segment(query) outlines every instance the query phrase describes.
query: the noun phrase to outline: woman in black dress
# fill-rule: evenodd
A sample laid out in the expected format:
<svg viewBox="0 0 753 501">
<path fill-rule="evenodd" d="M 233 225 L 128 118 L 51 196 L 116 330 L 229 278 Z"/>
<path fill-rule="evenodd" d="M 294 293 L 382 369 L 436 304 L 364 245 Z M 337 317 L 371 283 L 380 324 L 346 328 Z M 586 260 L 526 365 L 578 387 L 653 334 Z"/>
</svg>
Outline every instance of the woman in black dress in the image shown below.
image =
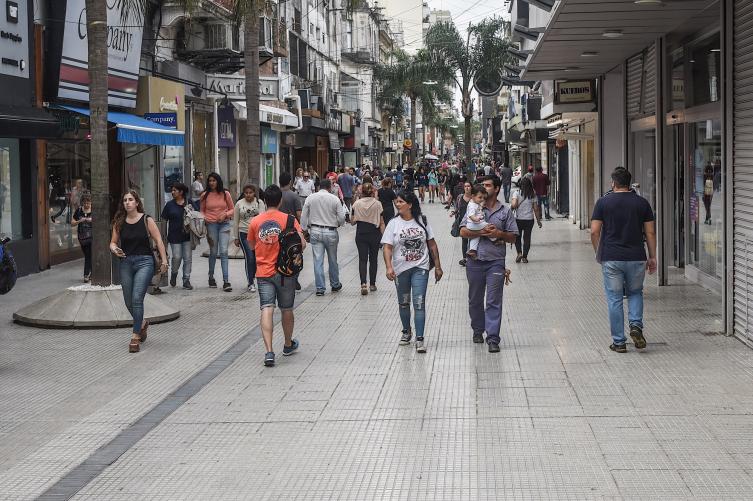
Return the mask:
<svg viewBox="0 0 753 501">
<path fill-rule="evenodd" d="M 396 195 L 392 185 L 392 177 L 385 177 L 382 181 L 382 186 L 378 191 L 378 198 L 383 207 L 383 218 L 385 225 L 395 216 L 394 200 L 396 199 Z"/>
</svg>

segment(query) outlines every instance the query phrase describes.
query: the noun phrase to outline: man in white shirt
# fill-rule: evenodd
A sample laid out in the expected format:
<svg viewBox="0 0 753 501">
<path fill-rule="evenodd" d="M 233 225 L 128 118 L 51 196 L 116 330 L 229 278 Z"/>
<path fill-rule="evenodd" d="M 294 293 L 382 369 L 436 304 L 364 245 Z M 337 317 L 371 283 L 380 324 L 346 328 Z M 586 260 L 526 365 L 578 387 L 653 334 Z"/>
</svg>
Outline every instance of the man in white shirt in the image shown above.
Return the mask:
<svg viewBox="0 0 753 501">
<path fill-rule="evenodd" d="M 302 178 L 295 183 L 294 189 L 298 194 L 301 198 L 301 203 L 304 204 L 308 196 L 312 195 L 315 191 L 315 184 L 311 177 L 309 172 L 305 171 Z"/>
<path fill-rule="evenodd" d="M 324 252 L 327 252 L 330 283 L 332 292 L 336 292 L 342 289 L 342 285 L 339 280 L 339 269 L 337 259 L 337 249 L 339 242 L 339 236 L 337 228 L 345 223 L 345 208 L 338 198 L 330 192 L 332 182 L 328 179 L 323 179 L 320 183 L 320 190 L 308 196 L 303 207 L 301 218 L 301 227 L 310 240 L 314 261 L 314 268 L 316 291 L 316 296 L 323 296 L 326 289 L 324 270 Z"/>
<path fill-rule="evenodd" d="M 195 210 L 198 210 L 198 206 L 199 200 L 201 196 L 204 191 L 203 178 L 203 173 L 200 171 L 196 171 L 194 175 L 194 180 L 191 186 L 191 200 Z"/>
</svg>

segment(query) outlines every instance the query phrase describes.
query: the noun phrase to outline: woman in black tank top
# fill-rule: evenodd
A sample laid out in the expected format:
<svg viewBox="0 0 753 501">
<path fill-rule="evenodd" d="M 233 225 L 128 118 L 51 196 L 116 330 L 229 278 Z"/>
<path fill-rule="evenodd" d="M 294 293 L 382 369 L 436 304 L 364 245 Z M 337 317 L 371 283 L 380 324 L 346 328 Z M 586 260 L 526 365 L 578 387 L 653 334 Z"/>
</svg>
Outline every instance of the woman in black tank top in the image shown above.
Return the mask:
<svg viewBox="0 0 753 501">
<path fill-rule="evenodd" d="M 149 322 L 144 320 L 144 298 L 155 271 L 155 264 L 151 249 L 150 237 L 155 243 L 161 258 L 160 274 L 167 272 L 167 257 L 160 233 L 153 219 L 144 213 L 143 205 L 138 193 L 131 189 L 122 197 L 122 201 L 114 217 L 110 247 L 111 252 L 120 258 L 120 275 L 124 301 L 133 318 L 133 332 L 128 351 L 132 353 L 139 351 L 141 343 L 146 340 Z"/>
</svg>

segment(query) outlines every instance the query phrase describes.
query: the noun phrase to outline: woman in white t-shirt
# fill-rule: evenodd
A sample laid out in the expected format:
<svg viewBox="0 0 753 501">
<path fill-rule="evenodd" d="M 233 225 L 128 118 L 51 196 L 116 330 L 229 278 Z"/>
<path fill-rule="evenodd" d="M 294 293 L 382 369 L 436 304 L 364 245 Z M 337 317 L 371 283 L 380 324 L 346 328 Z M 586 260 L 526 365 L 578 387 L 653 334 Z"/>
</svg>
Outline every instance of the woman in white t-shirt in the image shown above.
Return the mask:
<svg viewBox="0 0 753 501">
<path fill-rule="evenodd" d="M 413 191 L 406 191 L 398 194 L 394 203 L 399 215 L 389 221 L 381 240 L 388 279 L 396 283 L 400 317 L 403 329 L 400 344 L 408 345 L 412 337 L 410 322 L 410 304 L 412 299 L 414 310 L 414 321 L 416 337 L 415 347 L 417 352 L 425 354 L 424 333 L 426 307 L 425 303 L 429 272 L 433 263 L 436 282 L 443 276 L 438 248 L 431 228 L 421 211 L 418 199 Z"/>
</svg>

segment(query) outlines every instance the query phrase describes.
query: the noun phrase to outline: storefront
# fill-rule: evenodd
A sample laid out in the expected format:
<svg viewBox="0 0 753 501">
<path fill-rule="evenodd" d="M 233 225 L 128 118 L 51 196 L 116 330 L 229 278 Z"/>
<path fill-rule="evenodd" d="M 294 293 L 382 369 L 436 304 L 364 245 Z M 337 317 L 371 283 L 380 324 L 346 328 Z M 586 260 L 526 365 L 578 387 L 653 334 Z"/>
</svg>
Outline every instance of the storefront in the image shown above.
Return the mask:
<svg viewBox="0 0 753 501">
<path fill-rule="evenodd" d="M 53 111 L 63 125 L 63 133 L 60 138 L 47 142 L 46 155 L 48 186 L 47 211 L 50 223 L 48 236 L 51 265 L 81 257 L 75 228 L 71 226 L 72 216 L 81 204 L 81 197 L 90 190 L 92 173 L 90 159 L 89 109 L 65 105 L 57 105 Z M 164 202 L 164 178 L 159 159 L 167 147 L 182 148 L 184 143 L 184 133 L 128 113 L 109 111 L 108 122 L 111 126 L 108 136 L 108 145 L 110 192 L 114 203 L 110 210 L 115 210 L 120 194 L 130 188 L 140 193 L 146 213 L 159 216 Z"/>
<path fill-rule="evenodd" d="M 38 182 L 40 165 L 39 156 L 44 147 L 43 139 L 58 137 L 60 133 L 60 123 L 47 111 L 34 106 L 32 91 L 36 86 L 39 74 L 35 74 L 33 9 L 31 0 L 16 0 L 8 3 L 7 8 L 0 17 L 0 51 L 3 57 L 0 66 L 0 158 L 0 236 L 11 238 L 10 248 L 14 254 L 19 274 L 24 275 L 36 272 L 45 265 L 40 253 L 40 234 L 45 228 L 45 219 L 38 216 L 45 193 Z M 41 96 L 37 96 L 37 103 L 41 106 Z"/>
</svg>

